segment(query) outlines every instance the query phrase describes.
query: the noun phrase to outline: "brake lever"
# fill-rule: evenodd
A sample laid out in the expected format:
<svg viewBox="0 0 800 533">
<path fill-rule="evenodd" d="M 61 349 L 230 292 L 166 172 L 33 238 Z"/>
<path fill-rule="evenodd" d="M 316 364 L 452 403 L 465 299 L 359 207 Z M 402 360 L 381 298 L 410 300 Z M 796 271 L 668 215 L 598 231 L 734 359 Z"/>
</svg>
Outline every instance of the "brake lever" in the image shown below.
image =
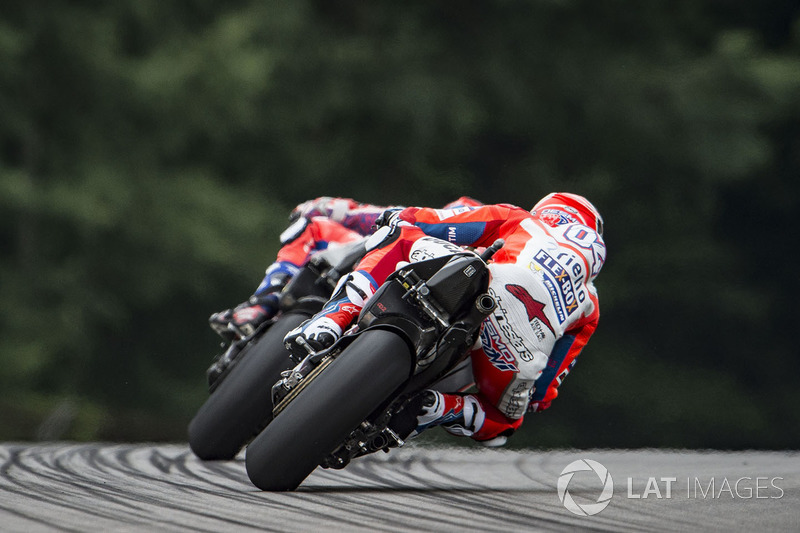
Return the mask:
<svg viewBox="0 0 800 533">
<path fill-rule="evenodd" d="M 480 258 L 485 262 L 488 262 L 495 253 L 505 244 L 503 239 L 497 239 L 492 245 L 487 248 L 480 254 Z"/>
</svg>

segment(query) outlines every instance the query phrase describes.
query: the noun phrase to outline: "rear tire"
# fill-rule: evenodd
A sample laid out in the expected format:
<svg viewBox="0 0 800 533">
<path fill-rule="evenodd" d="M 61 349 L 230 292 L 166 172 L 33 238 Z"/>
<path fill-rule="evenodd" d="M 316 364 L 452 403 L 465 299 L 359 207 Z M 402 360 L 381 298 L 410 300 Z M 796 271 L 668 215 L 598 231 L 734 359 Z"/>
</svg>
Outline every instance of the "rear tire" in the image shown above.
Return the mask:
<svg viewBox="0 0 800 533">
<path fill-rule="evenodd" d="M 289 313 L 280 318 L 255 344 L 246 348 L 235 365 L 198 411 L 188 427 L 189 445 L 196 456 L 203 460 L 232 460 L 246 444 L 272 420 L 271 386 L 280 379 L 280 373 L 294 366 L 283 344 L 284 335 L 309 318 L 308 314 Z"/>
<path fill-rule="evenodd" d="M 412 365 L 411 353 L 405 341 L 394 332 L 376 329 L 364 332 L 294 399 L 248 447 L 246 453 L 246 467 L 249 478 L 259 489 L 271 491 L 287 491 L 296 489 L 339 444 L 385 400 L 391 396 L 410 376 Z"/>
</svg>

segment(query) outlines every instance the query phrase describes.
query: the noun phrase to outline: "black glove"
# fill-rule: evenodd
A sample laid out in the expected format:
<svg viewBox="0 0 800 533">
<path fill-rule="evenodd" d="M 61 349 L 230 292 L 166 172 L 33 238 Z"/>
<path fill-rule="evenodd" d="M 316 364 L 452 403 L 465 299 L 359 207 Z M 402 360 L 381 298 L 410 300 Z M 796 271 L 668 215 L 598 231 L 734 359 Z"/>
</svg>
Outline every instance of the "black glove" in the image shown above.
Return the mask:
<svg viewBox="0 0 800 533">
<path fill-rule="evenodd" d="M 321 317 L 314 317 L 306 321 L 302 324 L 285 335 L 284 340 L 284 345 L 291 354 L 292 358 L 298 361 L 302 359 L 311 352 L 317 352 L 328 348 L 334 344 L 341 336 L 342 332 L 340 327 L 329 318 L 323 316 Z"/>
</svg>

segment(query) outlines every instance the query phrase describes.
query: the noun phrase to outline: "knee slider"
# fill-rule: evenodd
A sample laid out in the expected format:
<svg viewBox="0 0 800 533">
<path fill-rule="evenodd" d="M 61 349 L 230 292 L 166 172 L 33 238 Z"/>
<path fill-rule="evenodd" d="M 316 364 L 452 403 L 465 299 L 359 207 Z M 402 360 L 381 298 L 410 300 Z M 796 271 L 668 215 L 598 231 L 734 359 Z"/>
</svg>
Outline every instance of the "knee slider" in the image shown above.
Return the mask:
<svg viewBox="0 0 800 533">
<path fill-rule="evenodd" d="M 293 222 L 288 228 L 281 233 L 279 238 L 282 246 L 290 243 L 297 239 L 306 229 L 310 222 L 307 218 L 301 217 Z"/>
<path fill-rule="evenodd" d="M 386 246 L 397 240 L 400 236 L 402 229 L 402 225 L 396 225 L 392 226 L 382 226 L 366 240 L 365 247 L 367 252 Z"/>
<path fill-rule="evenodd" d="M 355 271 L 347 276 L 344 286 L 348 299 L 357 306 L 362 307 L 366 302 L 375 292 L 377 288 L 376 282 L 366 273 L 359 271 Z"/>
<path fill-rule="evenodd" d="M 331 297 L 331 301 L 339 300 L 345 297 L 352 303 L 360 308 L 364 305 L 369 298 L 374 294 L 377 289 L 377 284 L 369 274 L 361 271 L 354 271 L 341 278 L 337 284 Z"/>
</svg>

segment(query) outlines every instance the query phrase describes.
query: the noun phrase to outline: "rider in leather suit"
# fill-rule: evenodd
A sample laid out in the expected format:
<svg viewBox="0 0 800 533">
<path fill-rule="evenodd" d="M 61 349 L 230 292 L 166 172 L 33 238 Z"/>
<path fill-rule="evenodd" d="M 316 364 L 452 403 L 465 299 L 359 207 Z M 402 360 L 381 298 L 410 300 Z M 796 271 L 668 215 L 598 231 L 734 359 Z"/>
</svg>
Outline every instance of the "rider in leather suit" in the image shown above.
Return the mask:
<svg viewBox="0 0 800 533">
<path fill-rule="evenodd" d="M 406 433 L 416 434 L 429 427 L 442 425 L 447 431 L 493 445 L 501 444 L 520 426 L 526 411 L 543 411 L 558 396 L 558 387 L 574 366 L 578 356 L 597 327 L 599 315 L 598 295 L 593 283 L 607 256 L 602 234 L 602 218 L 596 208 L 582 196 L 569 193 L 552 193 L 537 203 L 531 211 L 508 204 L 457 207 L 450 209 L 411 208 L 387 210 L 378 221 L 387 228 L 375 234 L 367 244 L 368 253 L 350 275 L 343 277 L 324 309 L 284 337 L 288 347 L 302 357 L 305 343 L 318 350 L 331 345 L 353 323 L 364 304 L 397 265 L 461 251 L 460 246 L 485 247 L 502 238 L 505 243 L 489 262 L 491 277 L 489 289 L 498 305 L 482 324 L 480 340 L 471 352 L 472 369 L 478 392 L 467 394 L 426 391 L 411 400 L 406 411 L 413 414 L 413 422 Z"/>
<path fill-rule="evenodd" d="M 266 270 L 264 278 L 248 300 L 231 309 L 212 314 L 209 320 L 211 327 L 224 338 L 228 339 L 245 337 L 253 332 L 257 326 L 277 314 L 280 291 L 308 260 L 317 252 L 361 240 L 372 233 L 376 219 L 388 208 L 360 202 L 346 198 L 320 197 L 297 205 L 290 215 L 291 224 L 280 236 L 281 247 L 274 262 Z M 462 197 L 448 204 L 445 208 L 482 205 L 470 197 Z"/>
</svg>

